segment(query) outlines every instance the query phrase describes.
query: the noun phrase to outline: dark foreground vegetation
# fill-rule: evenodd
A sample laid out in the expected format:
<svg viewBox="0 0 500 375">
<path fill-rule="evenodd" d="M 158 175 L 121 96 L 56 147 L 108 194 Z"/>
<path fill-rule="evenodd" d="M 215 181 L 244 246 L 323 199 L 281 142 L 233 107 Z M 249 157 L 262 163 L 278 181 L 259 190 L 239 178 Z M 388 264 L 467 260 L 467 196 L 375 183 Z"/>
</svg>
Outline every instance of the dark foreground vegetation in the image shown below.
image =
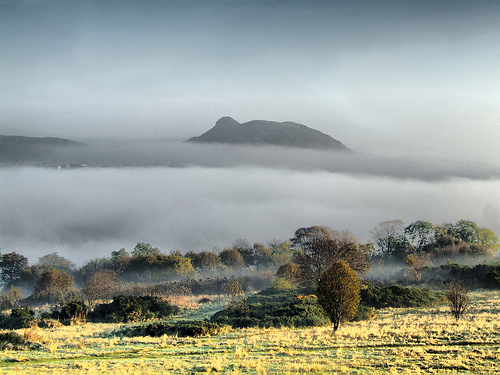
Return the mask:
<svg viewBox="0 0 500 375">
<path fill-rule="evenodd" d="M 298 229 L 290 241 L 251 245 L 239 240 L 234 246 L 221 250 L 181 253 L 176 250 L 167 255 L 149 244 L 138 243 L 130 254 L 124 249 L 112 252 L 111 256 L 92 260 L 78 268 L 69 260 L 54 253 L 40 257 L 37 263 L 29 265 L 27 257 L 16 253 L 0 254 L 0 278 L 3 288 L 0 298 L 0 308 L 5 312 L 0 317 L 0 329 L 13 329 L 79 321 L 114 323 L 142 323 L 125 329 L 122 334 L 156 336 L 166 334 L 182 336 L 204 336 L 236 328 L 259 327 L 292 327 L 297 328 L 332 324 L 336 330 L 341 322 L 374 318 L 380 308 L 392 307 L 396 308 L 430 306 L 450 299 L 450 291 L 444 292 L 453 282 L 462 282 L 467 288 L 500 288 L 500 265 L 494 256 L 498 248 L 498 238 L 491 230 L 478 227 L 474 222 L 463 220 L 456 223 L 437 226 L 420 220 L 405 227 L 398 219 L 381 223 L 373 229 L 373 243 L 361 244 L 348 231 L 341 232 L 318 226 Z M 198 304 L 226 301 L 226 306 L 208 319 L 165 321 L 184 312 L 169 300 L 175 296 L 200 296 Z"/>
</svg>

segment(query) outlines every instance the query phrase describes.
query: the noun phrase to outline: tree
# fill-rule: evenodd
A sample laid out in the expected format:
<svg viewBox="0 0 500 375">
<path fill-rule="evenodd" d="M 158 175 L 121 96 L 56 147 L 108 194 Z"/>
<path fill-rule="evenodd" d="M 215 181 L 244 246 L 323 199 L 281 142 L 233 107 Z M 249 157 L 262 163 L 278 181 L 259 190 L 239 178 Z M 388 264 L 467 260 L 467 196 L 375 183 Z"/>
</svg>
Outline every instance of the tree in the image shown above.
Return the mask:
<svg viewBox="0 0 500 375">
<path fill-rule="evenodd" d="M 425 267 L 427 263 L 427 259 L 422 255 L 418 256 L 414 254 L 410 254 L 405 258 L 404 262 L 411 267 L 413 271 L 417 282 L 421 280 L 421 273 L 422 271 Z"/>
<path fill-rule="evenodd" d="M 243 268 L 245 264 L 245 263 L 241 254 L 236 248 L 230 248 L 228 249 L 224 249 L 219 255 L 219 256 L 221 263 L 229 268 L 237 269 L 238 268 Z"/>
<path fill-rule="evenodd" d="M 88 277 L 84 284 L 82 288 L 82 293 L 85 297 L 89 305 L 92 306 L 99 300 L 112 298 L 115 294 L 118 288 L 120 282 L 115 271 L 109 270 L 103 270 L 95 273 Z"/>
<path fill-rule="evenodd" d="M 5 310 L 14 308 L 18 307 L 19 301 L 23 299 L 24 297 L 23 293 L 21 292 L 20 288 L 11 285 L 9 290 L 4 289 L 0 294 L 0 310 Z"/>
<path fill-rule="evenodd" d="M 479 243 L 479 229 L 476 223 L 472 221 L 466 220 L 459 220 L 453 227 L 452 231 L 454 236 L 467 243 Z"/>
<path fill-rule="evenodd" d="M 45 255 L 39 258 L 38 262 L 38 266 L 42 273 L 51 269 L 55 269 L 71 274 L 75 268 L 75 264 L 69 260 L 57 254 L 57 252 L 53 252 L 53 253 Z"/>
<path fill-rule="evenodd" d="M 462 280 L 458 282 L 452 282 L 449 287 L 446 296 L 450 307 L 450 311 L 457 321 L 460 319 L 460 318 L 470 306 L 470 301 L 468 295 L 469 289 Z"/>
<path fill-rule="evenodd" d="M 123 248 L 118 251 L 112 251 L 110 260 L 112 265 L 112 267 L 118 274 L 122 273 L 129 267 L 130 263 L 130 258 L 131 260 L 129 253 Z"/>
<path fill-rule="evenodd" d="M 286 263 L 291 261 L 292 257 L 292 253 L 291 244 L 289 241 L 285 241 L 273 240 L 268 245 L 271 251 L 272 255 L 273 262 L 275 266 L 280 266 Z"/>
<path fill-rule="evenodd" d="M 300 266 L 298 264 L 290 262 L 287 262 L 279 267 L 276 273 L 276 277 L 278 278 L 282 278 L 287 280 L 293 284 L 297 284 L 301 281 L 302 277 L 302 275 L 300 270 Z"/>
<path fill-rule="evenodd" d="M 271 250 L 264 245 L 260 243 L 254 243 L 253 247 L 253 251 L 255 255 L 255 265 L 257 269 L 263 269 L 268 268 L 273 265 L 273 255 Z"/>
<path fill-rule="evenodd" d="M 372 237 L 375 242 L 375 251 L 381 256 L 401 260 L 405 258 L 405 251 L 409 244 L 404 234 L 404 223 L 400 220 L 383 221 L 376 227 L 371 230 Z"/>
<path fill-rule="evenodd" d="M 336 261 L 330 267 L 321 277 L 318 283 L 317 292 L 318 301 L 324 309 L 327 314 L 334 325 L 334 332 L 338 329 L 340 323 L 352 319 L 356 312 L 360 302 L 360 282 L 354 270 L 352 270 L 348 263 L 344 261 Z"/>
<path fill-rule="evenodd" d="M 244 263 L 244 267 L 251 268 L 255 266 L 255 254 L 254 249 L 249 243 L 246 239 L 237 239 L 233 245 L 233 249 L 237 250 L 241 255 L 243 259 Z"/>
<path fill-rule="evenodd" d="M 430 243 L 431 243 L 434 236 L 434 228 L 433 224 L 427 221 L 417 221 L 407 226 L 404 230 L 404 234 L 408 237 L 409 243 L 418 251 L 416 252 L 420 252 Z"/>
<path fill-rule="evenodd" d="M 74 277 L 64 272 L 53 268 L 50 270 L 46 271 L 42 274 L 40 279 L 35 287 L 32 297 L 37 300 L 47 300 L 53 303 L 64 303 L 71 299 L 76 293 L 74 285 Z"/>
<path fill-rule="evenodd" d="M 5 286 L 9 286 L 13 285 L 16 281 L 21 279 L 24 274 L 29 273 L 28 259 L 22 255 L 12 252 L 13 253 L 4 254 L 0 256 L 0 270 L 1 272 L 0 277 L 1 281 Z"/>
<path fill-rule="evenodd" d="M 161 251 L 157 248 L 156 248 L 149 244 L 141 243 L 137 243 L 137 244 L 132 252 L 132 257 L 136 258 L 138 257 L 142 257 L 152 255 L 159 255 Z"/>
<path fill-rule="evenodd" d="M 230 298 L 230 307 L 236 307 L 241 299 L 241 297 L 244 293 L 244 291 L 240 284 L 236 282 L 233 282 L 228 285 L 227 284 L 226 291 L 227 294 Z"/>
<path fill-rule="evenodd" d="M 489 249 L 494 253 L 498 250 L 499 246 L 499 240 L 498 238 L 492 230 L 485 228 L 479 228 L 478 233 L 478 240 L 479 244 Z"/>
<path fill-rule="evenodd" d="M 350 266 L 354 270 L 361 273 L 367 270 L 369 266 L 366 255 L 358 241 L 348 231 L 340 232 L 334 231 L 330 232 L 326 227 L 311 227 L 309 228 L 301 228 L 295 232 L 295 237 L 291 240 L 297 250 L 293 261 L 299 265 L 302 276 L 303 283 L 307 286 L 316 287 L 322 273 L 330 267 L 333 262 L 340 260 L 346 261 Z"/>
<path fill-rule="evenodd" d="M 219 255 L 214 252 L 206 251 L 197 252 L 191 251 L 184 255 L 191 260 L 192 265 L 196 270 L 200 272 L 205 271 L 214 271 L 220 263 Z"/>
</svg>

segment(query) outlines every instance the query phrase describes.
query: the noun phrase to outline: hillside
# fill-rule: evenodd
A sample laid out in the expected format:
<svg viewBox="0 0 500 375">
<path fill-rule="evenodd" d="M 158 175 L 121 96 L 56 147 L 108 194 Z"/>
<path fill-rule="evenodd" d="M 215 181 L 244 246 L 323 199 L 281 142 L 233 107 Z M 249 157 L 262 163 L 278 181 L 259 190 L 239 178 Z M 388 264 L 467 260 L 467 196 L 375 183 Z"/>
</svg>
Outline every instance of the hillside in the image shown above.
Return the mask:
<svg viewBox="0 0 500 375">
<path fill-rule="evenodd" d="M 0 162 L 5 163 L 20 163 L 36 161 L 39 162 L 45 161 L 45 158 L 54 150 L 62 148 L 82 146 L 82 143 L 63 138 L 49 137 L 40 138 L 42 137 L 11 136 L 0 135 Z"/>
<path fill-rule="evenodd" d="M 215 126 L 200 136 L 189 139 L 188 142 L 211 143 L 241 144 L 272 145 L 301 148 L 318 149 L 328 149 L 342 151 L 348 151 L 349 149 L 339 141 L 326 134 L 298 123 L 292 122 L 284 122 L 280 123 L 271 121 L 257 120 L 252 121 L 241 124 L 230 117 L 223 117 L 216 122 Z"/>
</svg>

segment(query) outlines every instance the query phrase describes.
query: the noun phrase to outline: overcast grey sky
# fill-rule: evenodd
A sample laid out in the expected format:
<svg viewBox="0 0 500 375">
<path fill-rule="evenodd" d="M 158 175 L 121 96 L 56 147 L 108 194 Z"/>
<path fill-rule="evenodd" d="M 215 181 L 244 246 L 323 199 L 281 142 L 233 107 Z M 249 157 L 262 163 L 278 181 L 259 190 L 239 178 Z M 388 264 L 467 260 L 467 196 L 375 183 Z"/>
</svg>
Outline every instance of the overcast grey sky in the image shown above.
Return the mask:
<svg viewBox="0 0 500 375">
<path fill-rule="evenodd" d="M 160 0 L 110 1 L 2 0 L 0 8 L 0 134 L 12 134 L 65 137 L 79 140 L 93 138 L 188 138 L 206 131 L 218 118 L 228 115 L 241 122 L 257 119 L 299 122 L 327 133 L 355 149 L 365 149 L 376 145 L 404 150 L 410 148 L 428 150 L 439 148 L 453 152 L 477 152 L 497 155 L 500 131 L 500 1 L 264 1 L 255 0 L 213 1 L 164 1 Z"/>
</svg>

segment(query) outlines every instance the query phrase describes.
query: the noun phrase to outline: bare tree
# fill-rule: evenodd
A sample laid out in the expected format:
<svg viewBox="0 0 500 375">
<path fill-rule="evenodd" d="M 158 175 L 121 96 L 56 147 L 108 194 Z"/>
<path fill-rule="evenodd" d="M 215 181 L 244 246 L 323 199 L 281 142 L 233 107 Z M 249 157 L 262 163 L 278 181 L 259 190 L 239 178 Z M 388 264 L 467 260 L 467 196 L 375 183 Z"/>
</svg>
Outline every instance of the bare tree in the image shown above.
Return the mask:
<svg viewBox="0 0 500 375">
<path fill-rule="evenodd" d="M 99 300 L 112 298 L 116 292 L 119 282 L 116 272 L 111 270 L 103 270 L 95 273 L 88 278 L 85 283 L 81 290 L 86 299 L 88 304 L 92 306 Z"/>
<path fill-rule="evenodd" d="M 458 282 L 452 282 L 449 287 L 446 296 L 448 300 L 451 314 L 456 318 L 457 322 L 465 312 L 470 306 L 470 300 L 468 296 L 469 291 L 469 287 L 464 284 L 463 280 Z"/>
<path fill-rule="evenodd" d="M 36 300 L 46 300 L 52 303 L 65 303 L 72 299 L 74 299 L 77 295 L 73 276 L 69 275 L 65 271 L 61 271 L 55 268 L 53 268 L 48 271 L 46 271 L 42 274 L 40 279 L 35 287 L 32 297 Z"/>
</svg>

